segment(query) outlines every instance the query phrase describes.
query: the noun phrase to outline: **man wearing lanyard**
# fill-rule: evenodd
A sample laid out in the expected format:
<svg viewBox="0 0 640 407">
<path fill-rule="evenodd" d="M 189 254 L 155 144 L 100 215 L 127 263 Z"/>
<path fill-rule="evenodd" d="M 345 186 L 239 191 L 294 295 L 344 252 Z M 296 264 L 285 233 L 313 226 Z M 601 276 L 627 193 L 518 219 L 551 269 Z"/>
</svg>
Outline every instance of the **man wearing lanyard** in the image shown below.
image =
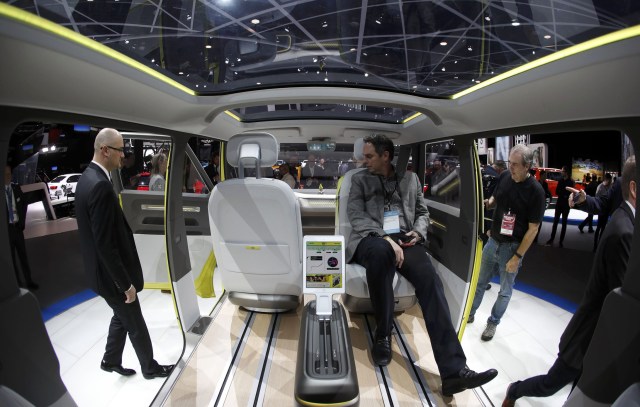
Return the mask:
<svg viewBox="0 0 640 407">
<path fill-rule="evenodd" d="M 368 286 L 377 325 L 372 354 L 373 361 L 379 365 L 388 365 L 391 360 L 391 346 L 390 339 L 394 304 L 393 281 L 396 271 L 413 284 L 423 315 L 442 380 L 442 394 L 446 396 L 487 383 L 498 374 L 494 368 L 478 374 L 466 367 L 466 357 L 454 330 L 442 284 L 423 245 L 419 244 L 425 240 L 429 218 L 428 210 L 423 199 L 421 182 L 414 172 L 396 171 L 391 162 L 394 155 L 394 147 L 391 140 L 381 135 L 375 135 L 364 139 L 364 163 L 368 170 L 359 172 L 353 175 L 347 208 L 347 212 L 353 231 L 347 244 L 347 261 L 353 261 L 365 267 Z"/>
<path fill-rule="evenodd" d="M 483 250 L 480 274 L 468 323 L 473 323 L 475 314 L 482 301 L 487 284 L 494 275 L 500 275 L 500 289 L 481 339 L 485 341 L 491 340 L 502 317 L 505 313 L 511 297 L 515 278 L 521 267 L 523 257 L 535 238 L 545 210 L 545 197 L 543 188 L 529 173 L 533 157 L 533 151 L 525 145 L 519 144 L 512 148 L 509 157 L 509 171 L 500 175 L 496 188 L 490 198 L 483 201 L 487 208 L 495 208 L 493 215 L 490 236 Z"/>
<path fill-rule="evenodd" d="M 20 285 L 20 279 L 18 275 L 18 268 L 16 260 L 16 254 L 20 262 L 25 282 L 26 287 L 33 290 L 38 288 L 38 284 L 34 283 L 31 277 L 31 272 L 28 260 L 23 232 L 25 225 L 27 206 L 24 201 L 23 195 L 19 185 L 11 183 L 12 173 L 10 165 L 6 165 L 4 174 L 5 182 L 5 198 L 7 206 L 8 224 L 9 239 L 11 247 L 12 258 L 18 282 Z"/>
</svg>

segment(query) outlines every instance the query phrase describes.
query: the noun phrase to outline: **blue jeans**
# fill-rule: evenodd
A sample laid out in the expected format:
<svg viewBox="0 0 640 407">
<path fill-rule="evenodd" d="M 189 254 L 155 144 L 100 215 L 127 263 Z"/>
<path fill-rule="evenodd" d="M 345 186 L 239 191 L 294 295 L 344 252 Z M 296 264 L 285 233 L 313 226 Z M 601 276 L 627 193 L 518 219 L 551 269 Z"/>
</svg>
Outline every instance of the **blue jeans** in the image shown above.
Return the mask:
<svg viewBox="0 0 640 407">
<path fill-rule="evenodd" d="M 485 292 L 486 286 L 494 275 L 500 275 L 500 289 L 498 296 L 493 306 L 488 322 L 498 325 L 502 317 L 505 313 L 511 297 L 515 279 L 522 265 L 522 259 L 520 259 L 516 273 L 508 273 L 506 270 L 506 264 L 513 256 L 520 244 L 519 242 L 500 243 L 490 237 L 483 249 L 480 274 L 470 315 L 474 315 L 481 303 Z"/>
</svg>

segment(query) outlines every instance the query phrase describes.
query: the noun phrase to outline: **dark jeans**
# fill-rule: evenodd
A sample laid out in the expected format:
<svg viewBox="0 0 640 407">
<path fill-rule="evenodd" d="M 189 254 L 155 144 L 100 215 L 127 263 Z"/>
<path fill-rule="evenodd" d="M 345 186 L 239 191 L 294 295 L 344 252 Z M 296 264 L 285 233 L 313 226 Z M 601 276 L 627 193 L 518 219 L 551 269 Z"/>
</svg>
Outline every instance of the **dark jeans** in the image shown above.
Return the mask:
<svg viewBox="0 0 640 407">
<path fill-rule="evenodd" d="M 605 227 L 608 222 L 608 216 L 603 214 L 599 214 L 601 215 L 598 215 L 598 221 L 594 236 L 594 239 L 593 252 L 595 252 L 597 248 L 600 238 L 604 232 Z"/>
<path fill-rule="evenodd" d="M 105 298 L 106 302 L 113 310 L 114 314 L 111 320 L 105 351 L 103 359 L 107 364 L 120 365 L 122 362 L 122 354 L 124 349 L 127 333 L 139 360 L 143 373 L 151 373 L 158 369 L 158 364 L 153 357 L 153 351 L 151 339 L 143 316 L 141 310 L 139 297 L 134 302 L 127 304 L 124 301 L 124 293 L 122 298 Z"/>
<path fill-rule="evenodd" d="M 507 398 L 515 400 L 521 397 L 546 397 L 554 394 L 568 384 L 577 380 L 580 374 L 580 370 L 574 368 L 566 364 L 562 359 L 558 358 L 549 370 L 547 374 L 532 377 L 522 381 L 515 382 L 510 386 Z"/>
<path fill-rule="evenodd" d="M 366 268 L 367 281 L 377 326 L 377 336 L 390 336 L 392 326 L 394 302 L 393 279 L 396 271 L 406 278 L 414 287 L 430 339 L 436 362 L 443 379 L 457 374 L 466 365 L 466 358 L 453 327 L 442 283 L 433 266 L 423 246 L 419 245 L 405 248 L 402 268 L 395 270 L 395 254 L 390 244 L 384 239 L 377 237 L 365 237 L 359 244 L 353 259 L 359 264 Z"/>
<path fill-rule="evenodd" d="M 549 240 L 550 242 L 554 241 L 559 220 L 559 219 L 562 214 L 562 222 L 560 238 L 559 242 L 562 243 L 564 239 L 566 232 L 566 228 L 567 224 L 568 216 L 570 209 L 568 206 L 564 207 L 558 207 L 556 203 L 555 213 L 554 214 L 554 219 L 551 236 Z"/>
</svg>

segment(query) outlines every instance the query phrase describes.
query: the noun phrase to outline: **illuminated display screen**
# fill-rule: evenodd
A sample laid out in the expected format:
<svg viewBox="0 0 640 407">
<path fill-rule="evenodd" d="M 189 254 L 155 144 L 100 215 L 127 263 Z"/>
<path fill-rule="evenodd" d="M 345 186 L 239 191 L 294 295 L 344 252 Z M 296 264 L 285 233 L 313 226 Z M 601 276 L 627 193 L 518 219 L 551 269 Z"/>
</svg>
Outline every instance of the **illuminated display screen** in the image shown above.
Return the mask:
<svg viewBox="0 0 640 407">
<path fill-rule="evenodd" d="M 338 241 L 306 241 L 306 251 L 307 257 L 306 261 L 305 280 L 306 288 L 325 288 L 329 289 L 333 288 L 340 289 L 343 287 L 342 274 L 342 265 L 340 264 L 342 260 L 342 242 Z"/>
</svg>

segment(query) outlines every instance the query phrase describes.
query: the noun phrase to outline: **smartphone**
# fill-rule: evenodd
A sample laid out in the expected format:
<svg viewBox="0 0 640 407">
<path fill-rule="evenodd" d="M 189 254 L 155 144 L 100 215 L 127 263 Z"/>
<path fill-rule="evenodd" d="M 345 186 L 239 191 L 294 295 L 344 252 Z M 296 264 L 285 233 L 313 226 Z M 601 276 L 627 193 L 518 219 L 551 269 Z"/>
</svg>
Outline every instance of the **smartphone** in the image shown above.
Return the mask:
<svg viewBox="0 0 640 407">
<path fill-rule="evenodd" d="M 406 243 L 410 241 L 415 237 L 411 235 L 399 235 L 398 237 L 401 242 Z"/>
</svg>

